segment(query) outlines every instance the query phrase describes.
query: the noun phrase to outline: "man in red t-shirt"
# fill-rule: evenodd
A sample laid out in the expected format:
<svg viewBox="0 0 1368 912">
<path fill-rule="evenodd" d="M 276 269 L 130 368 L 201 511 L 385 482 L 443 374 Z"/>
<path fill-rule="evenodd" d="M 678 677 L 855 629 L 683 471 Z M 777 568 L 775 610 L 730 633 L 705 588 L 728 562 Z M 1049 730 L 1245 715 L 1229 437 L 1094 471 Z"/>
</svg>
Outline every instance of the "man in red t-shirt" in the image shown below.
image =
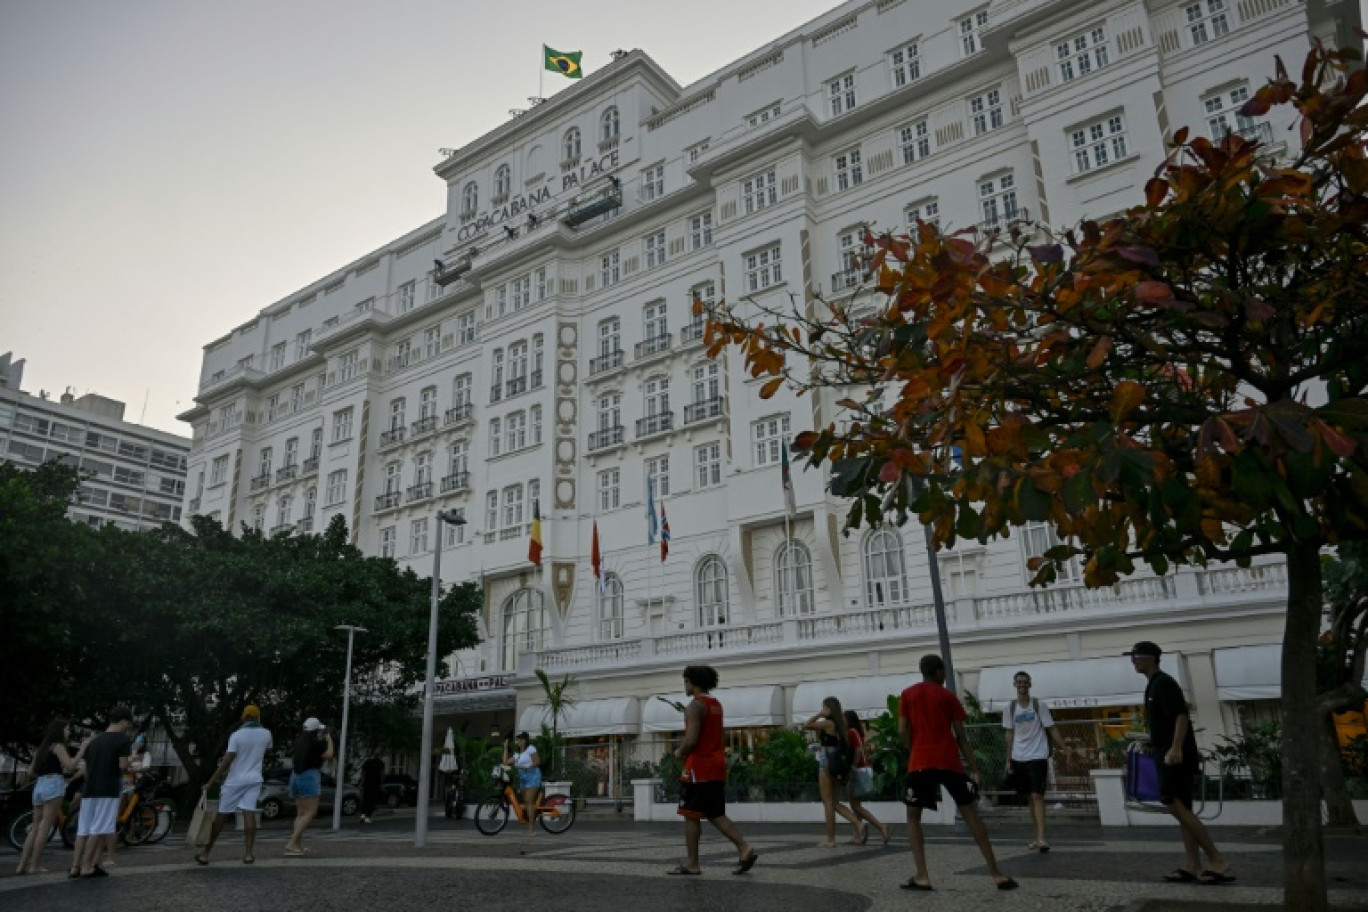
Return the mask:
<svg viewBox="0 0 1368 912">
<path fill-rule="evenodd" d="M 977 812 L 979 770 L 964 730 L 965 710 L 955 694 L 945 687 L 945 663 L 939 655 L 929 654 L 922 657 L 918 665 L 924 681 L 903 690 L 899 707 L 899 731 L 909 754 L 906 803 L 909 838 L 916 868 L 914 876 L 901 886 L 907 890 L 931 891 L 921 820 L 923 809 L 937 809 L 942 785 L 948 791 L 975 839 L 998 890 L 1013 890 L 1019 885 L 999 869 L 986 828 Z M 960 755 L 967 760 L 970 771 L 966 776 Z"/>
<path fill-rule="evenodd" d="M 672 755 L 685 761 L 681 782 L 681 796 L 677 813 L 685 819 L 686 862 L 668 871 L 672 875 L 700 875 L 699 847 L 702 820 L 708 820 L 737 847 L 740 857 L 733 874 L 744 874 L 754 866 L 758 856 L 725 813 L 726 760 L 724 750 L 723 708 L 720 702 L 709 695 L 719 682 L 716 670 L 707 666 L 688 666 L 683 671 L 684 690 L 693 700 L 685 709 L 685 732 L 683 740 Z"/>
</svg>

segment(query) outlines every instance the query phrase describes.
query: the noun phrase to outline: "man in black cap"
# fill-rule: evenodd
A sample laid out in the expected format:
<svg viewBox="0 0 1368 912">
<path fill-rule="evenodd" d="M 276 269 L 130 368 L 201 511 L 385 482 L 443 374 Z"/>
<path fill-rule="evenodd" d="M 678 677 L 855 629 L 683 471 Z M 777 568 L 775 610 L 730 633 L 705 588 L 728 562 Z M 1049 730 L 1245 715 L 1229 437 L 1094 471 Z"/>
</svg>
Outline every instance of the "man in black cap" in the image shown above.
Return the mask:
<svg viewBox="0 0 1368 912">
<path fill-rule="evenodd" d="M 1179 823 L 1186 854 L 1186 865 L 1166 874 L 1163 879 L 1170 882 L 1194 882 L 1208 884 L 1229 883 L 1235 879 L 1202 822 L 1192 811 L 1194 781 L 1200 769 L 1200 759 L 1186 701 L 1180 686 L 1173 677 L 1159 669 L 1162 648 L 1150 641 L 1139 641 L 1128 653 L 1135 671 L 1146 676 L 1148 682 L 1144 698 L 1149 725 L 1151 749 L 1156 761 L 1161 801 Z M 1209 863 L 1202 868 L 1199 851 L 1206 854 Z"/>
</svg>

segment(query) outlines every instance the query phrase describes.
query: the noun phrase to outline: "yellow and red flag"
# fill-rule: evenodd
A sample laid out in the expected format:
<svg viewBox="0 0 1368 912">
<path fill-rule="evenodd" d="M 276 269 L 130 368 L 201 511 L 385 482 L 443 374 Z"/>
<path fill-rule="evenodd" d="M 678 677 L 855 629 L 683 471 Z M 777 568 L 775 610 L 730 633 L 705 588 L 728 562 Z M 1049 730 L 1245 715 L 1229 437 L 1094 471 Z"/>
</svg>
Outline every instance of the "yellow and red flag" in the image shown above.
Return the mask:
<svg viewBox="0 0 1368 912">
<path fill-rule="evenodd" d="M 538 501 L 534 501 L 528 557 L 529 561 L 540 568 L 543 547 L 542 540 L 541 520 Z"/>
</svg>

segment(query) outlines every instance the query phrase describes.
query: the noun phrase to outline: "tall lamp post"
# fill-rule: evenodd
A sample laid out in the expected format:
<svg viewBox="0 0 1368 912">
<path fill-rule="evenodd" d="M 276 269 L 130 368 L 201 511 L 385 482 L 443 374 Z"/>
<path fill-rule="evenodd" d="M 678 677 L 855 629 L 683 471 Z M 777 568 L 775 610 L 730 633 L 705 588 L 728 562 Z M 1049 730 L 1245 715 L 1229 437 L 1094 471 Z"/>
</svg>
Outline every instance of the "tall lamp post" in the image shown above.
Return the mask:
<svg viewBox="0 0 1368 912">
<path fill-rule="evenodd" d="M 441 588 L 440 565 L 443 540 L 444 524 L 462 526 L 467 521 L 456 511 L 440 511 L 436 513 L 436 543 L 434 551 L 427 659 L 423 707 L 420 764 L 414 842 L 414 848 L 426 848 L 430 806 L 433 730 L 433 710 L 436 670 L 438 616 Z"/>
<path fill-rule="evenodd" d="M 350 683 L 354 638 L 355 634 L 369 632 L 366 628 L 344 624 L 336 625 L 334 629 L 344 630 L 348 631 L 348 641 L 344 687 L 344 697 L 339 748 L 336 767 L 335 788 L 332 829 L 336 831 L 341 829 L 341 822 L 344 786 L 349 713 Z"/>
</svg>

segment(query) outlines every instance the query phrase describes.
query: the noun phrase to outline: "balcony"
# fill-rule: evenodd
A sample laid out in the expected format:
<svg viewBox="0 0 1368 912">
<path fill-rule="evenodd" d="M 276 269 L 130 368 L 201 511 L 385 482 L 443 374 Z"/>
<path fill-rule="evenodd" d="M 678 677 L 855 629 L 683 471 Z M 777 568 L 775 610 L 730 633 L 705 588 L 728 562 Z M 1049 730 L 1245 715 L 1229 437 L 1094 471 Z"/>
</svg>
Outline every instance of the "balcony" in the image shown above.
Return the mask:
<svg viewBox="0 0 1368 912">
<path fill-rule="evenodd" d="M 420 419 L 412 424 L 410 439 L 415 439 L 421 436 L 432 432 L 436 430 L 438 425 L 438 420 L 435 414 L 434 415 Z"/>
<path fill-rule="evenodd" d="M 543 385 L 544 379 L 543 370 L 533 370 L 530 375 L 530 388 L 535 389 L 540 389 Z"/>
<path fill-rule="evenodd" d="M 589 433 L 587 450 L 591 452 L 623 443 L 624 429 L 622 425 L 618 425 Z"/>
<path fill-rule="evenodd" d="M 306 476 L 316 473 L 319 468 L 319 456 L 313 456 L 304 461 L 302 467 L 303 475 Z"/>
<path fill-rule="evenodd" d="M 433 483 L 429 481 L 415 484 L 407 488 L 406 495 L 406 503 L 413 503 L 431 498 L 433 494 Z"/>
<path fill-rule="evenodd" d="M 296 478 L 298 474 L 298 465 L 293 463 L 283 467 L 276 471 L 275 476 L 275 484 L 281 484 L 290 481 Z"/>
<path fill-rule="evenodd" d="M 295 524 L 288 522 L 287 522 L 274 525 L 270 530 L 270 534 L 273 535 L 292 532 L 295 530 Z"/>
<path fill-rule="evenodd" d="M 189 512 L 192 514 L 199 512 L 201 504 L 201 498 L 197 497 L 190 500 L 189 505 Z"/>
<path fill-rule="evenodd" d="M 668 333 L 662 333 L 645 339 L 635 345 L 634 357 L 638 360 L 669 351 L 672 344 L 672 336 Z"/>
<path fill-rule="evenodd" d="M 447 494 L 465 492 L 469 490 L 469 471 L 462 471 L 453 473 L 442 478 L 440 484 L 440 490 L 442 494 Z"/>
<path fill-rule="evenodd" d="M 562 222 L 568 227 L 574 229 L 591 220 L 619 209 L 622 201 L 620 181 L 609 175 L 610 187 L 602 192 L 597 198 L 585 202 L 573 208 L 563 217 Z M 568 170 L 564 161 L 562 165 L 563 170 Z"/>
<path fill-rule="evenodd" d="M 683 413 L 683 421 L 686 426 L 692 424 L 720 417 L 723 412 L 723 399 L 719 396 L 715 396 L 708 399 L 685 405 Z"/>
<path fill-rule="evenodd" d="M 1252 122 L 1238 127 L 1234 132 L 1246 140 L 1264 145 L 1270 145 L 1273 141 L 1272 125 L 1266 122 Z"/>
<path fill-rule="evenodd" d="M 498 403 L 503 397 L 503 385 L 499 383 L 496 383 L 491 386 L 490 393 L 490 403 Z"/>
<path fill-rule="evenodd" d="M 589 372 L 590 376 L 608 372 L 622 366 L 623 360 L 623 351 L 618 349 L 592 359 L 589 364 Z"/>
<path fill-rule="evenodd" d="M 523 376 L 510 378 L 506 384 L 506 397 L 512 397 L 526 391 L 527 387 L 527 378 Z"/>
<path fill-rule="evenodd" d="M 858 271 L 854 269 L 846 269 L 833 274 L 831 277 L 830 287 L 832 292 L 841 292 L 855 288 L 860 282 L 860 275 Z"/>
<path fill-rule="evenodd" d="M 636 425 L 636 437 L 640 439 L 673 430 L 673 411 L 662 412 L 637 420 Z"/>
<path fill-rule="evenodd" d="M 985 219 L 978 224 L 978 228 L 981 233 L 1002 232 L 1009 231 L 1011 226 L 1024 224 L 1030 222 L 1029 210 L 1024 207 L 1013 207 L 1007 208 L 1001 217 L 995 214 Z"/>
<path fill-rule="evenodd" d="M 375 511 L 379 512 L 395 508 L 401 503 L 401 494 L 397 491 L 392 491 L 377 496 L 375 506 Z"/>
<path fill-rule="evenodd" d="M 521 526 L 514 526 L 500 530 L 499 535 L 499 541 L 510 540 L 519 538 L 522 534 L 522 530 Z"/>
<path fill-rule="evenodd" d="M 382 448 L 399 444 L 405 440 L 406 429 L 403 427 L 395 427 L 388 431 L 384 432 L 380 435 L 380 447 Z"/>
<path fill-rule="evenodd" d="M 250 488 L 251 492 L 257 492 L 266 489 L 269 485 L 271 481 L 271 473 L 269 470 L 255 477 L 250 480 Z"/>
<path fill-rule="evenodd" d="M 314 521 L 313 516 L 307 516 L 296 522 L 296 531 L 300 533 L 310 533 L 313 531 Z"/>
<path fill-rule="evenodd" d="M 680 331 L 681 346 L 689 345 L 702 342 L 705 336 L 706 320 L 696 320 L 682 327 Z"/>
<path fill-rule="evenodd" d="M 473 420 L 473 405 L 466 401 L 446 410 L 444 418 L 444 426 L 449 427 Z"/>
</svg>

